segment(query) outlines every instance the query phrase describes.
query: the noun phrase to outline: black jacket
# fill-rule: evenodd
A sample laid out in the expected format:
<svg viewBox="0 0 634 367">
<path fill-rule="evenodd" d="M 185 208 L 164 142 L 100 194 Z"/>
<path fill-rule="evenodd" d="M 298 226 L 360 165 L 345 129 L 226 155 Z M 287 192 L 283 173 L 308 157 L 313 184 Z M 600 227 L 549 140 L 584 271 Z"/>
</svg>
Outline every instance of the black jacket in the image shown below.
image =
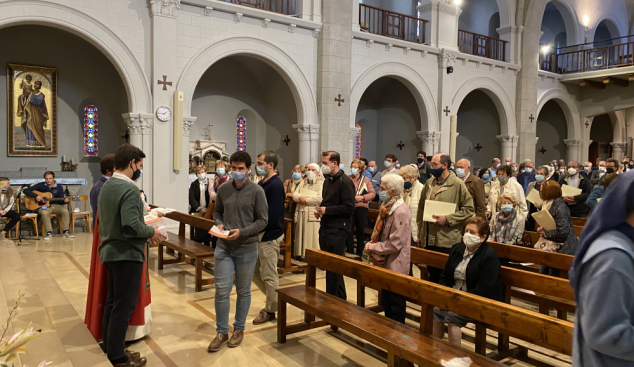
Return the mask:
<svg viewBox="0 0 634 367">
<path fill-rule="evenodd" d="M 558 251 L 560 253 L 569 255 L 573 255 L 575 254 L 578 241 L 574 229 L 571 217 L 570 207 L 560 197 L 554 199 L 549 211 L 556 224 L 556 229 L 552 230 L 546 231 L 544 237 L 548 240 L 562 244 Z"/>
<path fill-rule="evenodd" d="M 582 190 L 582 192 L 580 195 L 574 196 L 575 204 L 569 205 L 570 214 L 574 217 L 578 217 L 585 216 L 588 212 L 590 208 L 587 206 L 586 201 L 592 189 L 592 186 L 590 181 L 585 174 L 579 173 L 579 181 L 578 188 Z M 569 176 L 559 179 L 559 185 L 568 185 L 570 177 Z"/>
<path fill-rule="evenodd" d="M 200 199 L 200 183 L 197 178 L 195 181 L 191 183 L 189 191 L 189 197 L 190 213 L 196 213 L 196 211 L 201 205 L 199 201 Z M 205 191 L 205 198 L 207 206 L 211 203 L 208 188 Z M 209 183 L 204 186 L 207 188 Z"/>
<path fill-rule="evenodd" d="M 322 201 L 320 206 L 325 207 L 325 213 L 321 219 L 321 227 L 326 228 L 341 228 L 350 233 L 352 230 L 352 222 L 351 224 L 352 215 L 355 209 L 355 188 L 351 179 L 340 170 L 335 176 L 326 175 L 322 191 Z"/>
<path fill-rule="evenodd" d="M 264 190 L 268 206 L 268 221 L 267 225 L 261 233 L 265 233 L 260 241 L 265 242 L 275 240 L 284 234 L 284 208 L 285 192 L 283 183 L 277 174 L 266 181 L 262 180 L 257 184 Z"/>
<path fill-rule="evenodd" d="M 467 266 L 466 274 L 467 292 L 473 294 L 502 302 L 501 267 L 497 252 L 485 242 L 479 247 Z M 463 258 L 466 247 L 465 243 L 458 243 L 453 246 L 440 278 L 439 284 L 449 287 L 454 287 L 454 274 L 455 270 Z"/>
</svg>

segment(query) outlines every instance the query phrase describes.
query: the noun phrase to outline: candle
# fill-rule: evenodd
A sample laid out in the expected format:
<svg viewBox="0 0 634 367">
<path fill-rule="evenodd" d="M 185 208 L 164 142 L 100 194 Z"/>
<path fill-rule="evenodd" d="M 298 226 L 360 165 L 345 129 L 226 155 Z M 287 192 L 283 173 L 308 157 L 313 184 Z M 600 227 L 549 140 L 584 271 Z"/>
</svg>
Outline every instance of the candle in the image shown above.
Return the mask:
<svg viewBox="0 0 634 367">
<path fill-rule="evenodd" d="M 74 160 L 75 159 L 71 158 L 71 165 L 74 165 Z"/>
<path fill-rule="evenodd" d="M 65 160 L 65 156 L 64 154 L 62 161 L 63 162 L 67 161 Z"/>
</svg>

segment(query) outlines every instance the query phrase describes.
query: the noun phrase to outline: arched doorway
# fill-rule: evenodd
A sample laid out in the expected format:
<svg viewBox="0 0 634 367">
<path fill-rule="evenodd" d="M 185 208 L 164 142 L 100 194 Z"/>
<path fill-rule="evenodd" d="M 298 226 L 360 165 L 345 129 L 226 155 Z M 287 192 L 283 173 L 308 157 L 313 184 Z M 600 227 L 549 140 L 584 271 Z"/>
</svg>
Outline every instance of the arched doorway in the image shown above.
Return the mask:
<svg viewBox="0 0 634 367">
<path fill-rule="evenodd" d="M 0 71 L 1 78 L 7 78 L 7 63 L 54 68 L 58 71 L 57 86 L 57 111 L 48 110 L 50 117 L 57 112 L 57 134 L 58 156 L 30 158 L 28 162 L 22 157 L 1 158 L 3 171 L 17 171 L 23 167 L 30 166 L 47 167 L 54 170 L 60 170 L 60 157 L 64 155 L 69 162 L 71 158 L 78 164 L 77 177 L 87 178 L 88 186 L 70 187 L 79 191 L 72 194 L 87 194 L 94 183 L 101 178 L 99 157 L 84 157 L 84 108 L 89 105 L 94 105 L 98 110 L 98 153 L 100 157 L 115 151 L 119 145 L 125 142 L 124 134 L 128 129 L 121 115 L 130 111 L 128 95 L 125 84 L 118 71 L 108 57 L 88 41 L 68 31 L 43 25 L 30 24 L 11 26 L 0 29 L 0 64 L 5 66 Z M 13 126 L 16 137 L 25 137 L 21 126 Z M 0 145 L 7 147 L 8 134 L 0 134 Z M 7 100 L 7 90 L 4 86 L 0 91 L 0 100 Z M 45 129 L 45 133 L 52 139 L 52 130 Z"/>
<path fill-rule="evenodd" d="M 593 43 L 593 47 L 603 47 L 621 43 L 620 40 L 616 39 L 620 36 L 617 26 L 612 21 L 608 19 L 603 19 L 597 26 L 594 35 Z"/>
<path fill-rule="evenodd" d="M 363 136 L 361 148 L 361 156 L 371 161 L 383 162 L 385 155 L 391 153 L 396 155 L 399 159 L 401 166 L 414 162 L 417 151 L 421 149 L 421 143 L 416 134 L 421 122 L 420 110 L 415 97 L 407 86 L 397 79 L 390 77 L 381 77 L 372 83 L 364 92 L 358 104 L 355 121 L 361 129 Z M 400 143 L 404 143 L 402 147 L 397 147 Z M 351 162 L 343 162 L 347 166 Z"/>
<path fill-rule="evenodd" d="M 502 160 L 507 157 L 500 157 L 501 151 L 501 143 L 497 136 L 501 134 L 501 128 L 500 115 L 495 103 L 488 94 L 481 90 L 474 90 L 467 95 L 461 103 L 457 113 L 458 121 L 457 130 L 459 134 L 457 138 L 455 161 L 465 158 L 470 160 L 472 166 L 480 166 L 485 167 L 490 163 L 492 158 L 499 156 Z"/>
<path fill-rule="evenodd" d="M 537 118 L 536 125 L 536 136 L 538 137 L 537 144 L 535 148 L 535 161 L 537 165 L 543 165 L 553 160 L 557 160 L 561 159 L 568 160 L 566 153 L 566 145 L 564 140 L 568 138 L 568 129 L 566 116 L 563 110 L 557 101 L 553 100 L 548 100 L 541 109 Z"/>
<path fill-rule="evenodd" d="M 192 140 L 200 139 L 203 134 L 207 138 L 207 125 L 211 124 L 211 140 L 226 142 L 227 154 L 237 151 L 239 142 L 237 138 L 238 131 L 237 123 L 240 116 L 246 125 L 246 150 L 252 157 L 254 161 L 257 154 L 265 150 L 274 150 L 279 158 L 278 168 L 281 178 L 289 178 L 291 169 L 295 164 L 308 162 L 298 162 L 299 143 L 297 134 L 292 125 L 297 123 L 298 116 L 295 99 L 287 83 L 279 72 L 263 60 L 248 55 L 234 55 L 219 60 L 209 67 L 201 77 L 193 93 L 191 109 L 192 115 L 197 117 L 197 123 L 190 134 Z M 287 135 L 290 140 L 288 147 L 283 140 Z"/>
<path fill-rule="evenodd" d="M 590 131 L 590 140 L 592 140 L 589 150 L 588 155 L 590 162 L 595 162 L 598 157 L 604 160 L 612 157 L 612 146 L 609 144 L 614 141 L 614 122 L 609 114 L 604 114 L 593 117 L 592 124 Z"/>
<path fill-rule="evenodd" d="M 543 33 L 540 39 L 540 45 L 549 47 L 551 52 L 558 53 L 566 52 L 565 47 L 581 43 L 582 40 L 578 39 L 577 34 L 577 22 L 575 18 L 574 13 L 563 1 L 557 0 L 549 2 L 546 6 L 542 20 L 541 29 Z"/>
</svg>

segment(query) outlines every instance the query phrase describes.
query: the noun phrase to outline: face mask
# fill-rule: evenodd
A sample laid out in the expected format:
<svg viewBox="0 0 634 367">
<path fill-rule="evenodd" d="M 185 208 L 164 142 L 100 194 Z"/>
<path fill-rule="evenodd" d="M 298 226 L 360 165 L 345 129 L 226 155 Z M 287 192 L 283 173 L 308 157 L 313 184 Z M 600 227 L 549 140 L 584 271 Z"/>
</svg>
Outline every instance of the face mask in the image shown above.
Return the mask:
<svg viewBox="0 0 634 367">
<path fill-rule="evenodd" d="M 563 174 L 565 171 L 563 168 L 558 171 Z"/>
<path fill-rule="evenodd" d="M 417 158 L 418 165 L 419 164 L 420 164 L 424 162 L 424 158 Z"/>
<path fill-rule="evenodd" d="M 501 210 L 505 213 L 509 213 L 513 210 L 513 206 L 509 204 L 506 204 L 501 206 Z"/>
<path fill-rule="evenodd" d="M 267 172 L 264 167 L 256 166 L 256 168 L 258 175 L 262 176 L 266 176 Z"/>
<path fill-rule="evenodd" d="M 370 173 L 374 173 L 374 167 L 368 167 L 367 169 Z"/>
<path fill-rule="evenodd" d="M 216 174 L 220 176 L 224 176 L 225 174 L 225 168 L 219 168 L 216 170 Z"/>
<path fill-rule="evenodd" d="M 353 168 L 351 169 L 351 173 L 354 177 L 355 176 L 358 174 L 358 169 Z"/>
<path fill-rule="evenodd" d="M 464 169 L 460 168 L 459 167 L 456 171 L 456 175 L 460 178 L 464 177 L 466 174 Z"/>
<path fill-rule="evenodd" d="M 307 174 L 307 178 L 311 181 L 313 181 L 315 179 L 316 175 L 314 172 L 310 171 L 308 171 Z"/>
<path fill-rule="evenodd" d="M 405 182 L 404 184 L 404 188 L 405 190 L 409 190 L 412 186 L 412 183 L 410 182 Z"/>
<path fill-rule="evenodd" d="M 512 171 L 515 172 L 517 171 L 517 167 L 512 167 Z"/>
<path fill-rule="evenodd" d="M 549 168 L 550 171 L 554 171 L 555 168 L 552 166 L 550 167 Z"/>
<path fill-rule="evenodd" d="M 330 167 L 324 164 L 322 164 L 321 170 L 324 175 L 328 175 L 332 172 L 331 171 Z"/>
<path fill-rule="evenodd" d="M 136 181 L 140 178 L 142 174 L 142 170 L 136 170 L 135 172 L 134 170 L 131 179 L 132 181 Z"/>
<path fill-rule="evenodd" d="M 385 191 L 380 191 L 379 193 L 379 197 L 381 201 L 388 201 L 390 198 Z"/>
<path fill-rule="evenodd" d="M 532 172 L 532 168 L 526 167 L 525 169 L 525 173 L 530 174 Z"/>
<path fill-rule="evenodd" d="M 432 175 L 436 178 L 438 178 L 443 174 L 444 170 L 444 169 L 441 165 L 441 167 L 435 169 L 431 169 L 430 171 Z"/>
<path fill-rule="evenodd" d="M 510 165 L 512 163 L 507 161 L 506 164 L 506 165 Z"/>
<path fill-rule="evenodd" d="M 569 168 L 568 170 L 568 174 L 571 176 L 573 176 L 577 174 L 577 170 L 573 168 Z"/>
<path fill-rule="evenodd" d="M 499 168 L 501 164 L 499 163 L 497 163 L 496 166 L 496 168 Z"/>
<path fill-rule="evenodd" d="M 479 236 L 468 233 L 465 233 L 463 237 L 464 242 L 467 247 L 471 248 L 481 243 L 482 240 Z"/>
<path fill-rule="evenodd" d="M 488 180 L 490 177 L 490 175 L 488 174 L 483 174 L 482 178 L 485 180 Z"/>
<path fill-rule="evenodd" d="M 344 164 L 340 164 L 339 166 L 340 170 L 343 170 L 344 168 Z"/>
<path fill-rule="evenodd" d="M 387 161 L 384 161 L 384 164 L 386 168 L 390 168 L 391 167 L 391 163 Z"/>
<path fill-rule="evenodd" d="M 296 172 L 292 174 L 293 179 L 296 180 L 300 180 L 301 178 L 301 173 Z"/>
<path fill-rule="evenodd" d="M 606 168 L 602 166 L 600 166 L 599 169 L 599 171 L 604 172 L 606 172 Z"/>
<path fill-rule="evenodd" d="M 206 173 L 201 173 L 197 175 L 198 179 L 202 181 L 203 180 L 206 178 Z"/>
<path fill-rule="evenodd" d="M 229 174 L 231 174 L 233 180 L 237 182 L 240 182 L 244 180 L 246 175 L 244 172 L 241 172 L 233 171 Z"/>
<path fill-rule="evenodd" d="M 545 177 L 544 175 L 536 175 L 535 177 L 537 182 L 541 182 L 544 181 Z"/>
<path fill-rule="evenodd" d="M 507 182 L 508 178 L 506 177 L 502 177 L 498 176 L 498 180 L 500 183 L 504 183 Z"/>
<path fill-rule="evenodd" d="M 609 168 L 608 167 L 606 171 L 609 175 L 610 174 L 615 172 L 614 168 L 610 167 Z"/>
<path fill-rule="evenodd" d="M 454 170 L 454 166 L 452 166 L 451 165 L 450 170 Z"/>
<path fill-rule="evenodd" d="M 2 188 L 1 191 L 4 192 L 9 191 L 5 188 Z"/>
<path fill-rule="evenodd" d="M 395 166 L 397 169 L 400 168 L 400 164 L 396 164 L 396 166 Z"/>
<path fill-rule="evenodd" d="M 589 171 L 589 167 L 585 166 L 584 167 L 584 171 L 587 171 L 585 172 Z"/>
</svg>

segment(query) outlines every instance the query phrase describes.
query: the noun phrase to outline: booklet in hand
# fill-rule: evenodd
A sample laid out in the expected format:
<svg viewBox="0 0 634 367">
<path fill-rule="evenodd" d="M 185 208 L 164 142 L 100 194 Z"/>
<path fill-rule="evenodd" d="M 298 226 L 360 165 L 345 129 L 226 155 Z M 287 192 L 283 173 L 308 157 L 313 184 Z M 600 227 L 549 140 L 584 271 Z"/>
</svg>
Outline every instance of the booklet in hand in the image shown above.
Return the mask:
<svg viewBox="0 0 634 367">
<path fill-rule="evenodd" d="M 225 239 L 229 236 L 230 232 L 229 230 L 221 231 L 220 230 L 217 226 L 214 225 L 208 233 L 219 238 L 221 238 Z"/>
</svg>

